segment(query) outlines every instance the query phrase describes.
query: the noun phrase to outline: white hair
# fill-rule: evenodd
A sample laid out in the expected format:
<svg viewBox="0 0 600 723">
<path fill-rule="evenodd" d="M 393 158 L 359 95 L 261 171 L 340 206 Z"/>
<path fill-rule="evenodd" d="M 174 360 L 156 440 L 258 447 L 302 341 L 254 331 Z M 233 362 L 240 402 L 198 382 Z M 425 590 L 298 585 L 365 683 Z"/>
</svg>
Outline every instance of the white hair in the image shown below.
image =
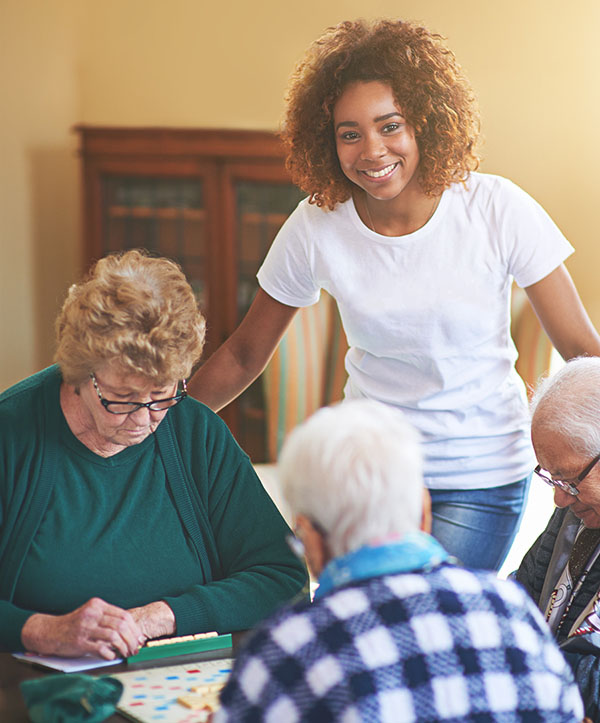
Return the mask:
<svg viewBox="0 0 600 723">
<path fill-rule="evenodd" d="M 377 402 L 368 400 L 353 400 L 320 410 L 293 431 L 285 442 L 279 458 L 279 474 L 284 495 L 295 514 L 303 514 L 325 532 L 332 556 L 337 557 L 378 539 L 393 535 L 401 535 L 419 528 L 421 518 L 423 493 L 422 460 L 419 435 L 398 411 Z"/>
<path fill-rule="evenodd" d="M 580 357 L 570 361 L 555 374 L 542 380 L 538 385 L 530 404 L 532 415 L 532 428 L 554 432 L 559 434 L 566 439 L 575 452 L 595 457 L 600 451 L 600 357 Z"/>
</svg>

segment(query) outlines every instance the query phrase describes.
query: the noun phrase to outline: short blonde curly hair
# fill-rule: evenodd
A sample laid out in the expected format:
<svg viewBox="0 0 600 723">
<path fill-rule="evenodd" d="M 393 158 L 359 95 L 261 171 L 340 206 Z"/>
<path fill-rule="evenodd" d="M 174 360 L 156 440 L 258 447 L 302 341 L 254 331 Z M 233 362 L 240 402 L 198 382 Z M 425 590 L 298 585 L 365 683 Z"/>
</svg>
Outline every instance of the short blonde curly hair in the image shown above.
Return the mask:
<svg viewBox="0 0 600 723">
<path fill-rule="evenodd" d="M 205 321 L 191 287 L 177 263 L 165 258 L 153 258 L 137 249 L 101 258 L 92 268 L 87 278 L 71 287 L 56 322 L 57 349 L 54 360 L 59 364 L 65 382 L 79 387 L 99 365 L 116 361 L 128 372 L 143 376 L 161 385 L 188 377 L 201 355 L 205 336 Z"/>
<path fill-rule="evenodd" d="M 287 166 L 295 183 L 310 195 L 310 202 L 332 209 L 351 196 L 352 184 L 342 172 L 337 156 L 333 124 L 333 108 L 348 85 L 354 82 L 378 81 L 389 85 L 405 118 L 414 129 L 420 154 L 419 179 L 424 192 L 429 195 L 438 195 L 453 183 L 465 181 L 471 171 L 480 166 L 476 148 L 480 128 L 478 107 L 472 90 L 452 52 L 445 47 L 440 36 L 412 23 L 399 20 L 379 20 L 370 25 L 364 20 L 344 22 L 329 29 L 311 45 L 292 75 L 286 97 L 287 105 L 280 134 L 287 151 Z"/>
</svg>

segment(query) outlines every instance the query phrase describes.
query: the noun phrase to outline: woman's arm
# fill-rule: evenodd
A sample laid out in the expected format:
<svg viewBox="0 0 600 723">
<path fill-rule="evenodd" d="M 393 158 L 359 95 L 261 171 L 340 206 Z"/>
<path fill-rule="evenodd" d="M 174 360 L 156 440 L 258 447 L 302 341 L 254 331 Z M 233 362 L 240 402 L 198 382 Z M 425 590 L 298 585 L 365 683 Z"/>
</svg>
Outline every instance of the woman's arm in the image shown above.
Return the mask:
<svg viewBox="0 0 600 723">
<path fill-rule="evenodd" d="M 536 314 L 554 346 L 565 360 L 582 355 L 600 356 L 600 337 L 588 316 L 569 273 L 563 263 L 544 278 L 525 289 Z"/>
<path fill-rule="evenodd" d="M 238 396 L 259 376 L 267 364 L 298 309 L 278 302 L 260 288 L 244 319 L 231 336 L 212 355 L 191 378 L 188 388 L 193 396 L 207 405 L 214 411 L 218 411 Z"/>
<path fill-rule="evenodd" d="M 206 533 L 214 538 L 218 559 L 214 561 L 213 580 L 207 583 L 190 585 L 181 595 L 163 598 L 175 614 L 177 622 L 177 635 L 211 631 L 226 632 L 249 629 L 279 606 L 291 600 L 307 585 L 307 570 L 289 547 L 286 539 L 291 532 L 257 477 L 249 460 L 239 449 L 222 423 L 219 423 L 209 444 L 212 452 L 208 473 L 210 481 L 205 482 L 196 476 L 196 484 L 202 488 L 208 483 L 210 491 L 207 504 L 211 530 Z"/>
</svg>

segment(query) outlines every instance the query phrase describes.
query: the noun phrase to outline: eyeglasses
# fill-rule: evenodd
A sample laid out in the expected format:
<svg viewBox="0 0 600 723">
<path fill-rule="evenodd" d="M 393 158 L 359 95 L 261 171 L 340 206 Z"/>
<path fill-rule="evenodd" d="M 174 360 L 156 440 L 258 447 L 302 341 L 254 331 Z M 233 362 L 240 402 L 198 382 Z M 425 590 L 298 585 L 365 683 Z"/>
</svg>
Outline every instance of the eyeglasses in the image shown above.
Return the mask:
<svg viewBox="0 0 600 723">
<path fill-rule="evenodd" d="M 600 454 L 598 454 L 585 468 L 577 477 L 571 480 L 563 480 L 553 479 L 550 473 L 539 465 L 534 469 L 534 473 L 550 486 L 557 487 L 568 494 L 576 497 L 579 493 L 577 486 L 592 470 L 596 464 L 600 461 Z"/>
<path fill-rule="evenodd" d="M 285 539 L 289 547 L 296 557 L 303 561 L 305 560 L 305 548 L 303 543 L 298 537 L 293 534 L 288 534 Z"/>
<path fill-rule="evenodd" d="M 301 538 L 301 533 L 297 527 L 293 534 L 286 535 L 286 542 L 294 554 L 304 562 L 306 554 L 304 542 Z M 312 520 L 310 522 L 314 530 L 318 532 L 324 539 L 327 538 L 327 534 L 323 528 L 317 523 Z"/>
<path fill-rule="evenodd" d="M 186 382 L 184 378 L 181 383 L 183 389 L 174 396 L 169 398 L 150 401 L 151 402 L 124 402 L 110 401 L 104 398 L 98 386 L 94 373 L 91 373 L 90 376 L 99 399 L 103 407 L 111 414 L 130 414 L 141 408 L 147 408 L 153 412 L 157 412 L 164 411 L 176 405 L 180 402 L 188 395 Z"/>
</svg>

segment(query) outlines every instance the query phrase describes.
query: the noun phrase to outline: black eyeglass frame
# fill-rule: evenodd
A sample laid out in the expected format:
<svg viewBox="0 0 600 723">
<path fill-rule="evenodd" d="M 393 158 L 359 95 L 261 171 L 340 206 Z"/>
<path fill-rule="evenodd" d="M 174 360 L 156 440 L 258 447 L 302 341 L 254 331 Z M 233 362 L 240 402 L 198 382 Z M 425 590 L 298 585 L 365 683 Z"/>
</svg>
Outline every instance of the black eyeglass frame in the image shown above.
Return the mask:
<svg viewBox="0 0 600 723">
<path fill-rule="evenodd" d="M 568 494 L 575 496 L 579 495 L 579 491 L 576 485 L 582 482 L 600 460 L 600 454 L 598 454 L 585 468 L 579 475 L 572 480 L 561 480 L 553 479 L 549 472 L 547 470 L 543 470 L 539 464 L 534 468 L 534 473 L 550 486 L 557 487 Z"/>
<path fill-rule="evenodd" d="M 93 372 L 90 374 L 95 390 L 102 405 L 109 414 L 119 415 L 130 414 L 142 408 L 147 408 L 152 412 L 163 412 L 175 406 L 188 396 L 187 385 L 185 378 L 181 382 L 182 390 L 173 397 L 145 402 L 126 402 L 110 400 L 105 399 L 100 390 Z M 115 411 L 110 408 L 110 405 L 117 405 L 121 407 L 129 404 L 132 408 L 127 411 Z M 156 405 L 164 405 L 168 405 L 156 408 Z"/>
</svg>

